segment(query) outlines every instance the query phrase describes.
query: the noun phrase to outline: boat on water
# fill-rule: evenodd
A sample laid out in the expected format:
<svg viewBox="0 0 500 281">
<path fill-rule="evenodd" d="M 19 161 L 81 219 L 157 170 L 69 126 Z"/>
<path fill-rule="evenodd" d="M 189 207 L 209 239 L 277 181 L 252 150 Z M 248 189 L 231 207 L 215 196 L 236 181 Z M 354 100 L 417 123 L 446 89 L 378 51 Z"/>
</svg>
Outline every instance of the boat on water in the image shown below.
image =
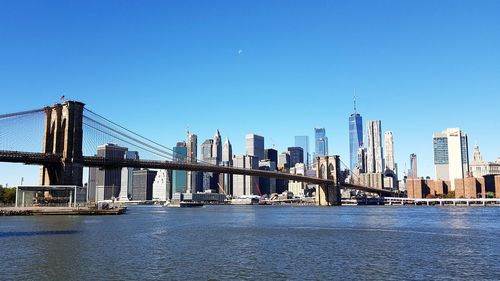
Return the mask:
<svg viewBox="0 0 500 281">
<path fill-rule="evenodd" d="M 164 205 L 164 207 L 175 208 L 196 208 L 203 207 L 204 205 L 203 203 L 199 202 L 183 202 L 185 201 L 177 202 L 173 202 L 167 201 Z"/>
<path fill-rule="evenodd" d="M 235 198 L 232 199 L 228 202 L 232 205 L 250 205 L 259 204 L 260 200 L 260 197 L 258 196 L 246 195 L 248 196 L 242 196 Z"/>
</svg>

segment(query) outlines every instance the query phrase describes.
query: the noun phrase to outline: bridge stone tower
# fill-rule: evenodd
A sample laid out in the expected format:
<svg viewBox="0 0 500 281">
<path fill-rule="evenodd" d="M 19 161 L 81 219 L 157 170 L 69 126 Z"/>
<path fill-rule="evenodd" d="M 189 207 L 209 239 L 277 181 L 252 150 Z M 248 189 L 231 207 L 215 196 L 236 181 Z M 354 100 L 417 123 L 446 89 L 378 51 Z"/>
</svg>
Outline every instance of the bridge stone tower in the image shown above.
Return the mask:
<svg viewBox="0 0 500 281">
<path fill-rule="evenodd" d="M 45 123 L 42 153 L 56 154 L 62 156 L 62 162 L 58 165 L 46 165 L 41 168 L 40 181 L 40 185 L 71 185 L 82 186 L 83 169 L 82 158 L 82 145 L 83 131 L 82 127 L 84 104 L 80 102 L 72 101 L 67 101 L 62 104 L 55 104 L 54 106 L 45 108 Z"/>
<path fill-rule="evenodd" d="M 316 158 L 316 175 L 318 178 L 327 179 L 333 180 L 334 184 L 330 185 L 319 185 L 316 194 L 316 199 L 317 205 L 322 206 L 337 206 L 341 205 L 341 198 L 339 180 L 340 164 L 340 160 L 339 156 L 322 156 Z"/>
</svg>

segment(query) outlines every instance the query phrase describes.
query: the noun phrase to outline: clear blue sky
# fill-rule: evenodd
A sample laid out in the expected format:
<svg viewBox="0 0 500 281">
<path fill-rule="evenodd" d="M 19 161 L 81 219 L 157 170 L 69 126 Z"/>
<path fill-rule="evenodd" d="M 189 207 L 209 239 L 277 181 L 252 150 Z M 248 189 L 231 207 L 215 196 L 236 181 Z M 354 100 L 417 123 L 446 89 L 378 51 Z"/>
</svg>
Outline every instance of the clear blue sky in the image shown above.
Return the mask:
<svg viewBox="0 0 500 281">
<path fill-rule="evenodd" d="M 217 128 L 232 141 L 235 153 L 244 153 L 244 135 L 250 131 L 266 136 L 266 147 L 275 144 L 280 151 L 293 144 L 295 135 L 310 135 L 313 150 L 313 127 L 326 127 L 330 142 L 330 152 L 341 155 L 348 163 L 348 117 L 352 110 L 353 88 L 357 91 L 360 112 L 365 120 L 380 119 L 384 130 L 394 131 L 396 159 L 402 169 L 410 153 L 418 154 L 420 175 L 433 175 L 432 134 L 448 127 L 460 127 L 469 134 L 471 150 L 475 142 L 479 144 L 486 159 L 492 161 L 499 157 L 500 61 L 500 1 L 424 1 L 149 1 L 16 1 L 2 0 L 0 6 L 0 114 L 53 104 L 63 93 L 68 98 L 83 101 L 92 109 L 130 128 L 170 146 L 183 139 L 188 125 L 201 141 L 212 136 Z M 0 166 L 0 183 L 17 184 L 23 172 L 27 183 L 36 183 L 36 169 L 4 164 Z"/>
</svg>

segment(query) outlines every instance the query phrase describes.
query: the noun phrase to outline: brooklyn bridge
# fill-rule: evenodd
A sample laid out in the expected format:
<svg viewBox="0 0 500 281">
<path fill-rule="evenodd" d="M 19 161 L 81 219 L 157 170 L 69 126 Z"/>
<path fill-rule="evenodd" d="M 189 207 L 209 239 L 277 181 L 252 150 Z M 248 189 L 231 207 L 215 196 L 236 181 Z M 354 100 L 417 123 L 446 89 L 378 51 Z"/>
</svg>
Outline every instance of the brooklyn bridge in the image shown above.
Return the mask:
<svg viewBox="0 0 500 281">
<path fill-rule="evenodd" d="M 85 107 L 84 103 L 76 101 L 67 101 L 38 109 L 0 115 L 0 137 L 4 139 L 0 144 L 0 162 L 17 163 L 41 166 L 40 185 L 64 185 L 83 186 L 83 167 L 94 167 L 102 169 L 131 168 L 142 168 L 189 171 L 251 176 L 286 180 L 314 184 L 318 186 L 316 193 L 316 203 L 321 206 L 341 205 L 341 189 L 349 189 L 378 194 L 382 196 L 391 196 L 391 191 L 347 183 L 342 175 L 341 166 L 341 160 L 339 156 L 325 156 L 317 157 L 314 161 L 316 177 L 292 174 L 284 172 L 222 166 L 207 163 L 197 159 L 179 160 L 174 151 L 163 145 L 126 128 Z M 120 144 L 133 146 L 147 152 L 151 159 L 114 159 L 96 156 L 90 152 L 109 138 Z M 41 151 L 25 143 L 36 143 L 36 137 L 41 138 Z M 17 136 L 21 131 L 26 142 L 20 141 L 21 137 Z M 41 127 L 42 134 L 37 133 L 37 126 Z"/>
</svg>

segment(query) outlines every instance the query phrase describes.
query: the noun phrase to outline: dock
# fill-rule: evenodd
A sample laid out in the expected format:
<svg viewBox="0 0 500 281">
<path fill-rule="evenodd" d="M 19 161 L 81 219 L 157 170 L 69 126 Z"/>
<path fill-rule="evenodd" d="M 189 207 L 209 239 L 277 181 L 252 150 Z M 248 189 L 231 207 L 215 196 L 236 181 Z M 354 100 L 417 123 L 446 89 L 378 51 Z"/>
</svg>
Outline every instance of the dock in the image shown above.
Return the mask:
<svg viewBox="0 0 500 281">
<path fill-rule="evenodd" d="M 126 207 L 113 208 L 107 209 L 101 209 L 85 207 L 74 208 L 72 207 L 7 207 L 3 208 L 0 208 L 0 216 L 31 216 L 54 215 L 83 215 L 87 216 L 108 215 L 120 215 L 125 213 L 127 209 Z"/>
</svg>

